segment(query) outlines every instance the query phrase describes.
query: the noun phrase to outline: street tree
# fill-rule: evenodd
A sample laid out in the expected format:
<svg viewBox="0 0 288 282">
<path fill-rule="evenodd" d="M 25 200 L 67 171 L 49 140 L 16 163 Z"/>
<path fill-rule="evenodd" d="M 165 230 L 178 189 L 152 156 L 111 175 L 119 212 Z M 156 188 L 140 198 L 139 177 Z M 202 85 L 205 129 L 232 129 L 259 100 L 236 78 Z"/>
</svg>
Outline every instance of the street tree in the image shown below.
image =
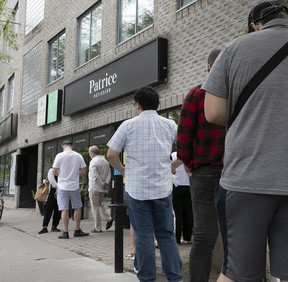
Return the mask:
<svg viewBox="0 0 288 282">
<path fill-rule="evenodd" d="M 18 25 L 18 23 L 13 22 L 14 17 L 16 12 L 15 10 L 6 6 L 6 0 L 0 0 L 0 41 L 2 45 L 2 47 L 0 51 L 0 62 L 5 63 L 9 63 L 12 58 L 9 51 L 13 50 L 16 51 L 18 50 L 18 45 L 17 41 L 18 35 L 16 31 L 15 33 L 15 25 Z"/>
</svg>

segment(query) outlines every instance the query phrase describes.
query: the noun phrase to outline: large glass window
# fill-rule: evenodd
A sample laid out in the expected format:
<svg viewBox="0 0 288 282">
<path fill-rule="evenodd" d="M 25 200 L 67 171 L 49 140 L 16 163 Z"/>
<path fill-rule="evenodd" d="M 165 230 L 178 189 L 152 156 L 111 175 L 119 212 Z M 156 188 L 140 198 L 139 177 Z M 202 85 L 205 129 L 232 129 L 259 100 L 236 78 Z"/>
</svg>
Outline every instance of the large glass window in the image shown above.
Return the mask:
<svg viewBox="0 0 288 282">
<path fill-rule="evenodd" d="M 18 10 L 18 2 L 14 9 L 13 13 L 12 22 L 11 20 L 12 31 L 15 33 L 17 33 L 19 28 L 20 23 L 18 22 L 19 18 L 18 13 L 19 15 Z"/>
<path fill-rule="evenodd" d="M 178 122 L 180 114 L 180 109 L 179 107 L 177 108 L 171 109 L 158 113 L 162 116 L 173 120 L 178 124 Z M 172 148 L 172 152 L 176 151 L 177 150 L 176 145 L 176 141 L 174 144 L 173 142 Z"/>
<path fill-rule="evenodd" d="M 14 75 L 12 75 L 10 79 L 8 81 L 8 88 L 6 102 L 6 111 L 10 111 L 8 110 L 12 109 L 13 105 L 14 93 Z"/>
<path fill-rule="evenodd" d="M 65 45 L 65 33 L 62 32 L 62 33 L 52 40 L 49 44 L 49 80 L 48 78 L 49 83 L 50 83 L 56 80 L 64 75 L 64 65 Z"/>
<path fill-rule="evenodd" d="M 9 192 L 10 175 L 11 167 L 11 155 L 9 154 L 10 155 L 2 156 L 0 158 L 0 186 L 3 187 L 4 187 L 5 194 L 8 194 Z"/>
<path fill-rule="evenodd" d="M 44 16 L 44 12 L 45 0 L 27 0 L 26 9 L 26 18 L 25 33 L 26 35 L 31 31 L 43 20 Z"/>
<path fill-rule="evenodd" d="M 102 15 L 102 7 L 101 3 L 95 6 L 81 17 L 78 24 L 79 28 L 78 29 L 78 66 L 79 66 L 100 55 L 101 43 L 101 37 Z"/>
<path fill-rule="evenodd" d="M 153 18 L 154 14 L 153 7 L 153 0 L 120 0 L 119 10 L 120 14 L 119 15 L 119 43 L 126 40 L 142 30 L 148 27 L 153 24 Z"/>
<path fill-rule="evenodd" d="M 179 3 L 179 9 L 189 4 L 191 4 L 199 0 L 180 0 Z"/>
<path fill-rule="evenodd" d="M 3 108 L 4 104 L 3 106 L 4 99 L 3 94 L 4 96 L 4 88 L 3 86 L 0 90 L 0 117 L 4 116 L 3 115 Z"/>
</svg>

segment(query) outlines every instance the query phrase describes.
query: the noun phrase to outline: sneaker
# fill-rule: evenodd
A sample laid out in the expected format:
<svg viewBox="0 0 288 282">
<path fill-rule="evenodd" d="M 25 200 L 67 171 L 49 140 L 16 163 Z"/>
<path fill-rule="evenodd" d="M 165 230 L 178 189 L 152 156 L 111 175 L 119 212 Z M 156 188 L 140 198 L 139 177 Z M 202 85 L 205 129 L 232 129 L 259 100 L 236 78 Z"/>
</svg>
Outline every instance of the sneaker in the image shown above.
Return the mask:
<svg viewBox="0 0 288 282">
<path fill-rule="evenodd" d="M 108 221 L 107 220 L 106 226 L 106 230 L 110 229 L 112 225 L 114 220 L 112 219 Z"/>
<path fill-rule="evenodd" d="M 125 256 L 125 260 L 126 259 L 134 260 L 135 258 L 135 254 L 131 252 L 131 253 Z"/>
<path fill-rule="evenodd" d="M 67 232 L 63 232 L 63 234 L 58 236 L 59 239 L 69 239 L 69 233 Z"/>
<path fill-rule="evenodd" d="M 133 266 L 133 270 L 137 275 L 139 271 L 134 267 Z"/>
<path fill-rule="evenodd" d="M 90 234 L 85 232 L 84 232 L 80 229 L 78 230 L 74 230 L 74 237 L 80 237 L 87 236 Z"/>
<path fill-rule="evenodd" d="M 97 230 L 95 227 L 92 231 L 91 229 L 91 233 L 101 233 L 103 231 L 101 230 Z"/>
<path fill-rule="evenodd" d="M 44 228 L 37 233 L 40 234 L 48 233 L 48 231 L 46 227 L 42 227 Z"/>
<path fill-rule="evenodd" d="M 51 232 L 61 232 L 61 230 L 55 227 L 52 227 L 51 230 Z"/>
</svg>

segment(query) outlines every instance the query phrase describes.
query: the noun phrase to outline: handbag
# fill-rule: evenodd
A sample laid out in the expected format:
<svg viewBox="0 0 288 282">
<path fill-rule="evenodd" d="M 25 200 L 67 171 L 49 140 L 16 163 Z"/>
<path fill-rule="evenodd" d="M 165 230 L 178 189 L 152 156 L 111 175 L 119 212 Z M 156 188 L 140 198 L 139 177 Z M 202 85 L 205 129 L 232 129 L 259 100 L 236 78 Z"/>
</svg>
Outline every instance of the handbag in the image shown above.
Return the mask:
<svg viewBox="0 0 288 282">
<path fill-rule="evenodd" d="M 282 46 L 261 68 L 251 79 L 244 88 L 240 94 L 237 101 L 236 102 L 233 112 L 228 122 L 227 128 L 230 128 L 232 124 L 249 98 L 253 93 L 256 89 L 269 74 L 288 56 L 288 42 Z"/>
<path fill-rule="evenodd" d="M 49 190 L 49 183 L 47 180 L 38 186 L 35 194 L 34 199 L 41 202 L 45 202 L 47 198 Z"/>
</svg>

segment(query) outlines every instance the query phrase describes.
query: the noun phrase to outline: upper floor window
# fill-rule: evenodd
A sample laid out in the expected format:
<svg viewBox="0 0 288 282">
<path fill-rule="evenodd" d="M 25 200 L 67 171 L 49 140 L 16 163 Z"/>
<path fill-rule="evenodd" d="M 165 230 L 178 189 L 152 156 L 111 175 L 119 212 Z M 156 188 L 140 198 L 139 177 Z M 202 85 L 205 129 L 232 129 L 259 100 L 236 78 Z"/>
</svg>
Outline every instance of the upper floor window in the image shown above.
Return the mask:
<svg viewBox="0 0 288 282">
<path fill-rule="evenodd" d="M 62 33 L 57 36 L 50 42 L 49 43 L 49 75 L 48 82 L 50 83 L 56 80 L 64 75 L 64 65 L 65 45 L 65 33 L 62 32 Z"/>
<path fill-rule="evenodd" d="M 21 23 L 18 22 L 19 18 L 18 7 L 18 2 L 13 11 L 12 21 L 11 19 L 12 32 L 13 31 L 15 33 L 17 33 L 19 28 L 19 24 Z"/>
<path fill-rule="evenodd" d="M 10 111 L 8 110 L 12 109 L 13 105 L 14 95 L 14 75 L 12 75 L 8 81 L 8 88 L 6 100 L 6 111 Z"/>
<path fill-rule="evenodd" d="M 179 9 L 189 4 L 191 4 L 199 0 L 179 0 Z"/>
<path fill-rule="evenodd" d="M 82 16 L 78 20 L 78 66 L 79 66 L 100 55 L 101 43 L 101 37 L 102 15 L 102 7 L 101 3 L 92 8 Z"/>
<path fill-rule="evenodd" d="M 119 0 L 119 8 L 120 6 L 119 13 L 119 42 L 122 42 L 128 39 L 137 33 L 153 24 L 154 11 L 153 8 L 153 0 Z"/>
<path fill-rule="evenodd" d="M 3 86 L 0 90 L 0 117 L 4 116 L 3 115 L 3 108 L 4 104 L 3 106 L 4 96 L 3 98 L 4 92 L 4 88 Z"/>
<path fill-rule="evenodd" d="M 26 35 L 31 31 L 43 20 L 44 16 L 44 12 L 45 0 L 27 0 L 26 9 L 26 18 L 25 33 Z"/>
</svg>

